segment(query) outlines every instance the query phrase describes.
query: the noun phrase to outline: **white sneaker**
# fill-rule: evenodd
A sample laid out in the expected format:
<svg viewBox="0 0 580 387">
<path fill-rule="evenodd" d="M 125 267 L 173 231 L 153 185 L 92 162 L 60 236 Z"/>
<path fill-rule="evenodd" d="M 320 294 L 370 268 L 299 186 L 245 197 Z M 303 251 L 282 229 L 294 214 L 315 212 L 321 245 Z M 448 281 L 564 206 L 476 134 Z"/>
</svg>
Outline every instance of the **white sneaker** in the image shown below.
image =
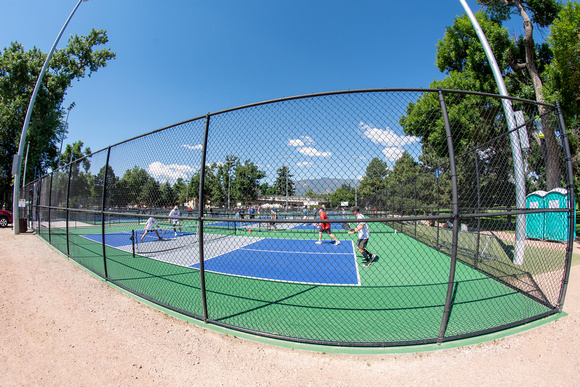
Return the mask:
<svg viewBox="0 0 580 387">
<path fill-rule="evenodd" d="M 316 244 L 322 244 L 322 242 L 321 241 L 317 241 L 317 242 L 314 243 Z"/>
<path fill-rule="evenodd" d="M 340 241 L 337 241 L 333 244 L 338 245 L 340 244 Z"/>
</svg>

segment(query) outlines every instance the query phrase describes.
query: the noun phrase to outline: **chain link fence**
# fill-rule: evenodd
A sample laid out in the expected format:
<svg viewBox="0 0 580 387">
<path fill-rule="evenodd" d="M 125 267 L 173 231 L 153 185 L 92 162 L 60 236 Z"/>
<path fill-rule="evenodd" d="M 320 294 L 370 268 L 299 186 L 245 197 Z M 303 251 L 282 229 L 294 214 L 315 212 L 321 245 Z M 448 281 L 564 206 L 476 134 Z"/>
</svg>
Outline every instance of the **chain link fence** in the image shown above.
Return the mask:
<svg viewBox="0 0 580 387">
<path fill-rule="evenodd" d="M 571 164 L 566 133 L 558 107 L 517 99 L 503 99 L 494 95 L 445 90 L 394 90 L 380 89 L 319 94 L 269 101 L 206 115 L 128 140 L 76 161 L 28 185 L 23 192 L 28 204 L 27 213 L 35 231 L 53 246 L 94 273 L 139 296 L 205 322 L 265 336 L 301 342 L 354 346 L 390 346 L 440 342 L 478 335 L 520 325 L 562 311 L 569 274 L 575 227 Z"/>
</svg>

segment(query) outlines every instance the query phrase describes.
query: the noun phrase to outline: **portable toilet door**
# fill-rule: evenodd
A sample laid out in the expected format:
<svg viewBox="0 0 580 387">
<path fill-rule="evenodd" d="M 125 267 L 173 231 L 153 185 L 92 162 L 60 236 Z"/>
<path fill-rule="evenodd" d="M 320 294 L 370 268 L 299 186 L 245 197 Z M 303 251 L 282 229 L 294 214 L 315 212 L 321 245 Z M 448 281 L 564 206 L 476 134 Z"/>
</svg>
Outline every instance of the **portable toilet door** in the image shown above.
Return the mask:
<svg viewBox="0 0 580 387">
<path fill-rule="evenodd" d="M 526 215 L 526 237 L 536 239 L 544 239 L 545 233 L 545 213 L 530 213 Z M 531 209 L 541 209 L 545 208 L 544 198 L 548 192 L 545 191 L 535 191 L 526 196 L 526 208 Z"/>
<path fill-rule="evenodd" d="M 569 230 L 568 212 L 547 212 L 545 219 L 545 239 L 555 241 L 565 242 L 568 240 Z M 545 207 L 552 209 L 568 209 L 568 194 L 566 189 L 561 188 L 557 188 L 548 192 L 545 198 Z M 574 228 L 574 238 L 575 236 L 575 226 Z"/>
</svg>

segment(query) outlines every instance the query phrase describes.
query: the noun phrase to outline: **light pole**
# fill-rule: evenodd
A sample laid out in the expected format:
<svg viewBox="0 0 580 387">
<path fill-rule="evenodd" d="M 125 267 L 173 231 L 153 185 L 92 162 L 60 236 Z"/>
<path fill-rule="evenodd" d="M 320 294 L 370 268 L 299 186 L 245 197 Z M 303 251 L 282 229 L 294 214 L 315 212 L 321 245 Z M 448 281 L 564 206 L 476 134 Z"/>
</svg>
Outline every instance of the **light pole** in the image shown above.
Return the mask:
<svg viewBox="0 0 580 387">
<path fill-rule="evenodd" d="M 22 131 L 17 155 L 14 158 L 14 170 L 15 174 L 13 196 L 13 224 L 14 234 L 16 235 L 20 233 L 19 220 L 19 209 L 18 204 L 20 193 L 20 178 L 22 162 L 22 157 L 24 150 L 24 146 L 26 142 L 26 136 L 32 112 L 36 97 L 42 83 L 42 80 L 46 71 L 50 60 L 63 33 L 71 19 L 81 3 L 89 0 L 79 0 L 71 13 L 65 22 L 46 58 L 36 83 L 27 111 Z"/>
<path fill-rule="evenodd" d="M 60 148 L 57 160 L 57 166 L 56 164 L 57 169 L 59 168 L 60 160 L 62 154 L 62 150 L 63 144 L 65 138 L 65 134 L 63 133 L 61 140 Z M 70 112 L 75 106 L 75 102 L 72 102 L 67 109 L 68 110 L 66 119 L 65 124 L 67 130 L 68 128 L 68 120 Z"/>
<path fill-rule="evenodd" d="M 516 200 L 516 205 L 518 209 L 525 208 L 526 204 L 526 199 L 525 176 L 520 142 L 518 134 L 515 130 L 516 126 L 512 104 L 510 100 L 502 98 L 502 103 L 507 122 L 508 129 L 510 133 L 510 139 L 514 169 L 514 173 Z M 465 0 L 460 0 L 478 36 L 491 67 L 498 89 L 501 96 L 508 97 L 507 90 L 499 67 L 485 35 L 474 14 Z M 516 215 L 515 246 L 513 264 L 522 265 L 524 260 L 525 242 L 526 220 L 525 214 Z"/>
</svg>

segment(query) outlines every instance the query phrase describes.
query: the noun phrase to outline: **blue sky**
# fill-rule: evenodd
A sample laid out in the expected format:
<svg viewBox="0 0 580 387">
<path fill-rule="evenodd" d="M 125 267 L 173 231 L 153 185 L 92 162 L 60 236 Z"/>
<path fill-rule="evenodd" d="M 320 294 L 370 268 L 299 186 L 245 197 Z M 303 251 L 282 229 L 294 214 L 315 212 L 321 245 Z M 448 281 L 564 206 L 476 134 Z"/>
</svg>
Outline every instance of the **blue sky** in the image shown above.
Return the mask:
<svg viewBox="0 0 580 387">
<path fill-rule="evenodd" d="M 63 48 L 70 34 L 87 34 L 92 27 L 107 30 L 110 47 L 118 57 L 91 77 L 75 82 L 68 92 L 64 107 L 75 101 L 76 106 L 70 113 L 68 143 L 80 140 L 94 151 L 153 130 L 213 112 L 251 103 L 284 97 L 328 91 L 370 88 L 427 88 L 432 81 L 444 77 L 434 65 L 437 43 L 456 16 L 465 13 L 459 0 L 447 1 L 420 0 L 414 1 L 281 1 L 267 0 L 227 1 L 91 0 L 80 5 L 57 48 Z M 6 47 L 11 41 L 18 41 L 28 50 L 34 46 L 47 53 L 77 0 L 0 0 L 3 17 L 0 26 L 0 48 Z M 360 122 L 359 125 L 376 125 L 367 129 L 390 130 L 385 123 Z M 283 140 L 292 148 L 291 140 L 310 137 L 310 133 L 297 133 L 294 137 Z M 303 147 L 323 153 L 311 137 Z M 475 13 L 479 7 L 474 1 L 468 1 Z"/>
</svg>

